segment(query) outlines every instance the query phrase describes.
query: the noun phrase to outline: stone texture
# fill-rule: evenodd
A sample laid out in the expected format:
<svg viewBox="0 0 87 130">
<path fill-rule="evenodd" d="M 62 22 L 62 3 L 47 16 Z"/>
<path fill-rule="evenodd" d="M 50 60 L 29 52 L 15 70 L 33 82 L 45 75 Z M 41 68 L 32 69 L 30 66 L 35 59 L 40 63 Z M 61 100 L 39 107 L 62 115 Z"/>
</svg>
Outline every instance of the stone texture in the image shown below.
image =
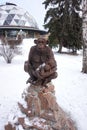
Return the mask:
<svg viewBox="0 0 87 130">
<path fill-rule="evenodd" d="M 16 130 L 16 128 L 11 125 L 13 124 L 7 123 L 9 124 L 5 125 L 5 130 Z"/>
<path fill-rule="evenodd" d="M 41 86 L 37 86 L 31 85 L 23 92 L 22 96 L 24 101 L 25 101 L 27 105 L 26 109 L 21 103 L 18 103 L 18 105 L 22 113 L 23 113 L 27 116 L 25 117 L 19 117 L 18 119 L 18 123 L 15 124 L 21 125 L 24 130 L 77 130 L 77 127 L 76 129 L 75 124 L 72 119 L 71 120 L 58 104 L 56 100 L 54 86 L 52 83 L 50 83 L 46 85 L 49 86 L 46 88 Z M 28 118 L 28 123 L 26 123 L 26 118 Z M 6 130 L 10 130 L 10 129 L 4 129 Z M 10 128 L 12 129 L 11 130 L 16 130 L 14 129 Z"/>
</svg>

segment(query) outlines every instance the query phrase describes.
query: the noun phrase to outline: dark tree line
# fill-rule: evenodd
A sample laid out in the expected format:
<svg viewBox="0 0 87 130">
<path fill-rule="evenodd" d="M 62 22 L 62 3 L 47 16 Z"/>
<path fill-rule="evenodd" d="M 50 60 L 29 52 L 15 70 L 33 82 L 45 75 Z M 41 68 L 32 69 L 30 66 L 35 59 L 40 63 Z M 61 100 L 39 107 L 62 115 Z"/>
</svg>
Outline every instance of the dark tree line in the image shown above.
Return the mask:
<svg viewBox="0 0 87 130">
<path fill-rule="evenodd" d="M 58 52 L 61 52 L 62 50 L 62 46 L 66 47 L 67 48 L 72 49 L 72 52 L 75 53 L 77 52 L 77 50 L 81 49 L 82 45 L 82 17 L 80 15 L 80 11 L 81 11 L 80 7 L 82 0 L 46 0 L 42 3 L 45 5 L 45 9 L 47 9 L 47 10 L 44 21 L 44 25 L 45 29 L 48 29 L 48 31 L 50 34 L 49 39 L 49 43 L 51 47 L 58 47 L 59 44 L 59 47 Z"/>
</svg>

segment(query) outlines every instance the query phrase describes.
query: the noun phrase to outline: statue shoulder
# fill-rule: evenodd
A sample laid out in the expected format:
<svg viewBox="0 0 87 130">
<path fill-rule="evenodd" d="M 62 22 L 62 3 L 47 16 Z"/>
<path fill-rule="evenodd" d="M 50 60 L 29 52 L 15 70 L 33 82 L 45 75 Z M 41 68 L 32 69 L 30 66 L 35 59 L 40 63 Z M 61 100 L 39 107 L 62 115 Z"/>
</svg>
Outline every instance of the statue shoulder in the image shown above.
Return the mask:
<svg viewBox="0 0 87 130">
<path fill-rule="evenodd" d="M 32 46 L 30 49 L 30 51 L 35 51 L 36 50 L 36 46 Z"/>
<path fill-rule="evenodd" d="M 48 46 L 46 46 L 46 50 L 51 51 L 53 50 Z"/>
</svg>

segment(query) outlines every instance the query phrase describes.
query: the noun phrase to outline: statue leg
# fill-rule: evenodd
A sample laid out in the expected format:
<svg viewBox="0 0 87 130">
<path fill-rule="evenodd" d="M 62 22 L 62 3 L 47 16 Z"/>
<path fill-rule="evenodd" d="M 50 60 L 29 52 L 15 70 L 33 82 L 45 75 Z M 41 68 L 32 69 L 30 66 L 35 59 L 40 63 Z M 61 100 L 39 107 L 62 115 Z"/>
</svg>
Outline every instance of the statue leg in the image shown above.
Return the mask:
<svg viewBox="0 0 87 130">
<path fill-rule="evenodd" d="M 28 66 L 28 74 L 30 75 L 30 79 L 29 77 L 28 80 L 27 79 L 26 84 L 31 83 L 32 83 L 37 80 L 37 78 L 34 74 L 34 70 L 32 68 L 30 64 Z"/>
<path fill-rule="evenodd" d="M 58 76 L 57 72 L 54 72 L 54 73 L 44 79 L 42 84 L 43 86 L 50 82 L 51 82 L 52 79 L 54 79 Z"/>
</svg>

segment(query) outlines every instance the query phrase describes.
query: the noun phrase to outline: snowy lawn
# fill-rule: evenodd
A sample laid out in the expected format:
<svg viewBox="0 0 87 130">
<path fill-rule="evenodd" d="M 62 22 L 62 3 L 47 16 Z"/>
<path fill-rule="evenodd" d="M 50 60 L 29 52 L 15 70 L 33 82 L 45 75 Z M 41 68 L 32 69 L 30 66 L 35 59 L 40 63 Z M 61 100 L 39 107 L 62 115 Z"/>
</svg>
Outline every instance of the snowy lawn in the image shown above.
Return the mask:
<svg viewBox="0 0 87 130">
<path fill-rule="evenodd" d="M 57 62 L 58 66 L 58 78 L 52 81 L 55 86 L 55 93 L 57 100 L 58 104 L 63 108 L 63 110 L 70 114 L 70 115 L 76 123 L 78 128 L 78 130 L 87 130 L 87 74 L 84 74 L 81 72 L 82 68 L 82 55 L 80 54 L 76 56 L 64 54 L 59 54 L 54 51 L 55 58 Z M 19 56 L 17 56 L 13 59 L 11 64 L 7 64 L 4 60 L 3 57 L 0 57 L 0 130 L 4 130 L 4 125 L 8 123 L 9 119 L 11 122 L 11 119 L 15 116 L 13 115 L 17 116 L 19 109 L 17 105 L 17 102 L 22 101 L 21 94 L 23 93 L 24 89 L 26 89 L 28 85 L 26 85 L 26 81 L 28 78 L 28 74 L 24 72 L 23 68 L 24 66 L 24 61 L 27 60 L 28 54 L 30 48 L 33 44 L 33 39 L 27 40 L 26 38 L 23 42 L 23 55 Z"/>
</svg>

